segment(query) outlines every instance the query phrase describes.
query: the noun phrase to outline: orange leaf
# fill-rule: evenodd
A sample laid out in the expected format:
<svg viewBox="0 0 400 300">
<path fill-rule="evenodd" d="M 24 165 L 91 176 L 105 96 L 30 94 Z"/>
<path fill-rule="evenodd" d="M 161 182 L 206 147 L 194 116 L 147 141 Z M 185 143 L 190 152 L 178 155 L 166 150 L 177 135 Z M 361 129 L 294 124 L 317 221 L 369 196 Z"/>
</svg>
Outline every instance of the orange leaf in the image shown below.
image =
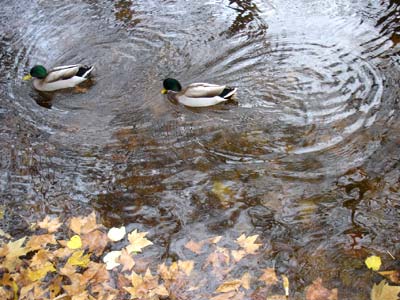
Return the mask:
<svg viewBox="0 0 400 300">
<path fill-rule="evenodd" d="M 57 242 L 55 239 L 54 234 L 44 234 L 42 235 L 38 235 L 32 236 L 30 240 L 27 244 L 27 247 L 31 249 L 32 250 L 38 250 L 46 247 L 47 244 L 57 244 Z"/>
<path fill-rule="evenodd" d="M 82 242 L 84 247 L 89 249 L 89 252 L 93 252 L 96 256 L 101 256 L 103 253 L 108 243 L 106 234 L 98 230 L 95 230 L 90 233 L 82 236 L 81 235 Z"/>
</svg>

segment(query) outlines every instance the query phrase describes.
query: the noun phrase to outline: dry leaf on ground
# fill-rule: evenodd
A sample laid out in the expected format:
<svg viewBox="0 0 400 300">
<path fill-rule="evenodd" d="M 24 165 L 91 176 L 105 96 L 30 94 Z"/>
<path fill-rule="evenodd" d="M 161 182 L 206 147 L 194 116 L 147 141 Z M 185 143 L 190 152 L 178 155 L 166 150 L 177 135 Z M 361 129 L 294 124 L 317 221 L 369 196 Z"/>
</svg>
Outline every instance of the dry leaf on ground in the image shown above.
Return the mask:
<svg viewBox="0 0 400 300">
<path fill-rule="evenodd" d="M 329 290 L 322 285 L 322 279 L 318 278 L 309 286 L 306 289 L 306 300 L 338 300 L 338 290 L 336 289 Z"/>
<path fill-rule="evenodd" d="M 371 291 L 371 300 L 399 300 L 398 295 L 400 292 L 400 286 L 392 286 L 387 284 L 386 280 L 382 280 L 378 285 L 374 284 Z"/>
</svg>

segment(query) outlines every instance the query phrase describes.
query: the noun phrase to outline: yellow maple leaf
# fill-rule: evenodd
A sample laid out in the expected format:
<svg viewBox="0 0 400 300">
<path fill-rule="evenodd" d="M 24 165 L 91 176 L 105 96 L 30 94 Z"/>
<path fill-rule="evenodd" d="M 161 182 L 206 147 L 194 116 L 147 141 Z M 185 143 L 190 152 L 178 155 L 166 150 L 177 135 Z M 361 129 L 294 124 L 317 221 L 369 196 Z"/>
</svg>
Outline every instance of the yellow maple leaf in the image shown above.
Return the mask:
<svg viewBox="0 0 400 300">
<path fill-rule="evenodd" d="M 4 246 L 4 248 L 2 252 L 2 256 L 5 256 L 5 260 L 3 261 L 2 266 L 6 268 L 11 272 L 14 271 L 15 267 L 22 261 L 18 257 L 26 255 L 31 249 L 27 247 L 23 247 L 22 245 L 23 245 L 26 239 L 26 237 L 24 237 L 14 242 L 9 242 L 8 244 Z"/>
<path fill-rule="evenodd" d="M 79 235 L 73 235 L 70 240 L 67 242 L 67 246 L 68 248 L 73 250 L 78 249 L 82 247 L 82 243 L 81 238 Z"/>
<path fill-rule="evenodd" d="M 137 252 L 141 252 L 143 248 L 153 244 L 153 243 L 144 237 L 147 235 L 147 232 L 140 232 L 142 233 L 137 232 L 136 228 L 132 233 L 128 234 L 128 239 L 130 243 L 126 248 L 128 252 L 128 253 Z"/>
<path fill-rule="evenodd" d="M 374 284 L 371 291 L 371 300 L 398 300 L 398 296 L 397 296 L 400 292 L 400 286 L 391 286 L 385 281 L 387 280 L 382 280 L 378 285 Z"/>
<path fill-rule="evenodd" d="M 366 266 L 374 271 L 378 271 L 380 269 L 382 262 L 381 263 L 381 258 L 378 256 L 369 256 L 365 261 Z"/>
<path fill-rule="evenodd" d="M 236 242 L 249 254 L 254 254 L 258 249 L 261 245 L 262 244 L 255 244 L 255 242 L 258 237 L 258 235 L 255 235 L 247 237 L 243 234 L 236 240 Z"/>
<path fill-rule="evenodd" d="M 237 291 L 242 284 L 242 280 L 238 279 L 233 280 L 229 281 L 228 281 L 221 284 L 216 290 L 216 292 L 221 293 L 225 293 L 233 291 Z"/>
<path fill-rule="evenodd" d="M 87 267 L 90 261 L 90 257 L 91 255 L 90 253 L 83 256 L 84 250 L 78 250 L 73 253 L 71 257 L 67 260 L 67 264 L 74 266 Z"/>
<path fill-rule="evenodd" d="M 55 272 L 56 270 L 51 262 L 48 261 L 41 266 L 37 270 L 33 271 L 30 269 L 28 269 L 27 275 L 29 279 L 33 282 L 41 280 L 46 276 L 48 272 Z"/>
<path fill-rule="evenodd" d="M 48 216 L 46 216 L 42 221 L 37 224 L 40 228 L 45 229 L 50 233 L 53 233 L 57 231 L 58 229 L 62 224 L 60 222 L 58 217 L 53 219 L 52 219 Z"/>
</svg>

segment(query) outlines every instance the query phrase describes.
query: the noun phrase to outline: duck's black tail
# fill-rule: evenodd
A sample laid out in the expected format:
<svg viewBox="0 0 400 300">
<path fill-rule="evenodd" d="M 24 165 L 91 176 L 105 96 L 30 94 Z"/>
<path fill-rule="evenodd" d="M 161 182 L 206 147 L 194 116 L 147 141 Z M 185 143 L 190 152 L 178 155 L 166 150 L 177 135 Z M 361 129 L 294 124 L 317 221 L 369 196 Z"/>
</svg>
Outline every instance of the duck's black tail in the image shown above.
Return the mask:
<svg viewBox="0 0 400 300">
<path fill-rule="evenodd" d="M 236 93 L 237 89 L 237 88 L 226 87 L 219 96 L 223 98 L 228 99 L 232 97 Z"/>
<path fill-rule="evenodd" d="M 94 67 L 95 66 L 88 66 L 84 65 L 79 68 L 79 70 L 75 76 L 86 78 L 88 78 L 91 72 L 93 71 Z"/>
</svg>

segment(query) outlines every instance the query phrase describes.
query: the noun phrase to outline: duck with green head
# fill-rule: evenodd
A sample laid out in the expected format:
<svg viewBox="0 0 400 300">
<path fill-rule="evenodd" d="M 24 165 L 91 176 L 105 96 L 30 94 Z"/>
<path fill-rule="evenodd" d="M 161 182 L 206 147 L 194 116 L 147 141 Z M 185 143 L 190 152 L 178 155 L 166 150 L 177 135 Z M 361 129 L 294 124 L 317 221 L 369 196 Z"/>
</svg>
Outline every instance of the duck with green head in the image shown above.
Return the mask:
<svg viewBox="0 0 400 300">
<path fill-rule="evenodd" d="M 168 98 L 173 101 L 176 101 L 186 106 L 193 107 L 205 107 L 215 105 L 219 103 L 227 101 L 233 98 L 236 93 L 237 89 L 235 88 L 228 87 L 225 85 L 220 85 L 204 83 L 193 83 L 183 88 L 182 87 L 178 80 L 172 78 L 168 78 L 163 81 L 163 88 L 161 92 L 163 94 L 167 94 Z"/>
<path fill-rule="evenodd" d="M 33 76 L 33 84 L 34 88 L 40 91 L 53 91 L 68 88 L 74 87 L 79 84 L 88 79 L 89 76 L 93 70 L 95 66 L 89 66 L 78 64 L 76 65 L 64 66 L 56 67 L 47 72 L 46 68 L 41 65 L 36 65 L 30 70 L 30 74 L 24 76 L 23 80 L 30 80 Z"/>
</svg>

